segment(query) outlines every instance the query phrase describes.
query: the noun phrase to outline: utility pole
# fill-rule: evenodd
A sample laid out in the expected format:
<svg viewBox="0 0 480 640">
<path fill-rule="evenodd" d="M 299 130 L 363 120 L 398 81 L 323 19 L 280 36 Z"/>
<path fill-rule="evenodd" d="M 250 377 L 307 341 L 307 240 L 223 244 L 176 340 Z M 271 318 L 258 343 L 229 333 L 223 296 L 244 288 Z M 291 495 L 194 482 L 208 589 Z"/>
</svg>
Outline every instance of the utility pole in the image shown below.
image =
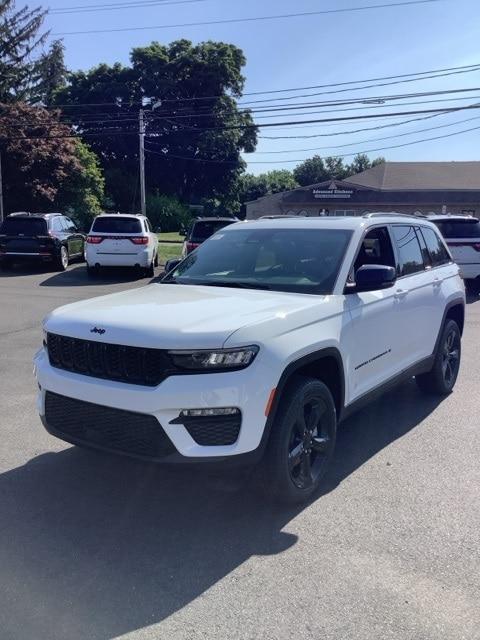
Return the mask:
<svg viewBox="0 0 480 640">
<path fill-rule="evenodd" d="M 142 215 L 146 215 L 146 198 L 145 175 L 145 146 L 144 148 L 145 133 L 144 110 L 140 108 L 139 119 L 139 149 L 140 171 L 140 183 L 141 205 L 141 211 Z"/>
<path fill-rule="evenodd" d="M 1 151 L 0 153 L 0 224 L 4 219 L 3 196 L 3 185 L 2 172 L 1 155 Z"/>
</svg>

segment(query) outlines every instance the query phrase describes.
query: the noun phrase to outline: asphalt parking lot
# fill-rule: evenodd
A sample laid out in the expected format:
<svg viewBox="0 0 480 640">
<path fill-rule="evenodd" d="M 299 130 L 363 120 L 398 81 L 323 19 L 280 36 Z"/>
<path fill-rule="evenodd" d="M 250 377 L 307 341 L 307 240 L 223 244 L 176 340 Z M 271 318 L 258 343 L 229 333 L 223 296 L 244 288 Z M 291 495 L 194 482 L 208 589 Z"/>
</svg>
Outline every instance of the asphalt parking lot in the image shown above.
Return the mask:
<svg viewBox="0 0 480 640">
<path fill-rule="evenodd" d="M 73 265 L 62 275 L 25 268 L 0 275 L 0 571 L 0 637 L 4 640 L 150 639 L 381 640 L 474 640 L 480 636 L 480 296 L 469 298 L 461 374 L 454 393 L 443 401 L 422 395 L 411 381 L 349 419 L 340 430 L 336 455 L 321 495 L 307 507 L 288 509 L 270 506 L 246 483 L 188 469 L 171 470 L 78 449 L 52 438 L 43 429 L 36 413 L 32 359 L 41 342 L 41 320 L 51 309 L 66 303 L 149 283 L 128 273 L 102 275 L 98 280 L 88 281 L 84 265 Z"/>
</svg>

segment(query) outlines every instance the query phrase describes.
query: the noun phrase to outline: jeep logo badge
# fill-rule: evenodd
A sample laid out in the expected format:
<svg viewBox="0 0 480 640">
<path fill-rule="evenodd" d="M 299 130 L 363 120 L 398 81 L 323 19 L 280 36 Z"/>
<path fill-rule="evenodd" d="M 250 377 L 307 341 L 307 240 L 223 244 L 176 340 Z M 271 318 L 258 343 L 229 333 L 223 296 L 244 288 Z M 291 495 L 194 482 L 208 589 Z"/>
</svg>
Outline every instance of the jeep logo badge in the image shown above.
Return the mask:
<svg viewBox="0 0 480 640">
<path fill-rule="evenodd" d="M 101 328 L 100 328 L 95 327 L 90 330 L 91 333 L 96 333 L 100 335 L 103 335 L 106 331 L 105 329 Z"/>
</svg>

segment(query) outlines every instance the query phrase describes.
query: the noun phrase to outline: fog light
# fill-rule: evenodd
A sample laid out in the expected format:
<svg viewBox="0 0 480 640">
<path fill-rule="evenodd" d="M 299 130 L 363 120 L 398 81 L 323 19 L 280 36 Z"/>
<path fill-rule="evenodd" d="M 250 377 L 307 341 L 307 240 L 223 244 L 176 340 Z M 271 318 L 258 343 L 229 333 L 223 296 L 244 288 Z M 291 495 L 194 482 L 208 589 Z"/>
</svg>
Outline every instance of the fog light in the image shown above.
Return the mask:
<svg viewBox="0 0 480 640">
<path fill-rule="evenodd" d="M 197 409 L 182 410 L 180 413 L 180 418 L 202 417 L 221 416 L 226 416 L 239 415 L 241 411 L 237 408 L 231 407 L 225 408 L 219 408 Z"/>
</svg>

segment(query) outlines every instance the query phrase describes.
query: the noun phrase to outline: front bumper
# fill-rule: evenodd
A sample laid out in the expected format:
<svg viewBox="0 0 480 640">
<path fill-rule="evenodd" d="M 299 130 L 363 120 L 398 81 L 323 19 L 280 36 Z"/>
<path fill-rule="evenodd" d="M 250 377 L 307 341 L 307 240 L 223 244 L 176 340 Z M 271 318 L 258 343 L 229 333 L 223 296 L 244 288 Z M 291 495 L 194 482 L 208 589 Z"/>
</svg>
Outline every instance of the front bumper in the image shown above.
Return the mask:
<svg viewBox="0 0 480 640">
<path fill-rule="evenodd" d="M 155 419 L 159 430 L 164 432 L 173 446 L 170 452 L 165 451 L 165 459 L 173 461 L 180 457 L 197 461 L 238 456 L 258 450 L 266 424 L 265 409 L 272 388 L 261 380 L 270 381 L 271 375 L 258 360 L 245 370 L 240 371 L 214 374 L 171 376 L 156 387 L 147 387 L 93 378 L 51 367 L 45 349 L 40 349 L 35 358 L 35 372 L 39 387 L 37 402 L 38 411 L 48 431 L 54 435 L 70 442 L 118 452 L 115 448 L 106 446 L 95 438 L 75 437 L 49 424 L 46 415 L 46 392 L 98 406 L 98 417 L 94 410 L 91 414 L 92 426 L 98 428 L 102 422 L 101 409 L 106 408 L 122 412 L 129 412 Z M 241 411 L 241 423 L 237 440 L 232 444 L 202 445 L 195 441 L 187 425 L 179 423 L 179 414 L 184 409 L 236 407 Z M 124 450 L 120 453 L 157 460 L 164 456 L 144 456 Z"/>
</svg>

